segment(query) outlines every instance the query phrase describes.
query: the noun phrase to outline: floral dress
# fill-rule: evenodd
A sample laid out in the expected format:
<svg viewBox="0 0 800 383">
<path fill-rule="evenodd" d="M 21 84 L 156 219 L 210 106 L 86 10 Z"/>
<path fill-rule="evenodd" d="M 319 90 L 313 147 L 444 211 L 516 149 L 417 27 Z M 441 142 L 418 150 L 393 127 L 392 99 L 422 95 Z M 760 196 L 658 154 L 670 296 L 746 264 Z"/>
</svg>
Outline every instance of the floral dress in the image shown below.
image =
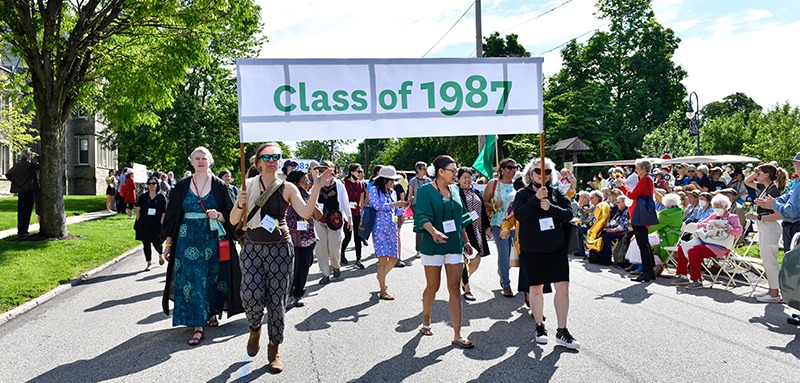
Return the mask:
<svg viewBox="0 0 800 383">
<path fill-rule="evenodd" d="M 192 327 L 204 327 L 212 315 L 221 315 L 229 288 L 227 280 L 228 271 L 219 261 L 216 233 L 210 230 L 209 220 L 205 215 L 196 194 L 190 190 L 183 202 L 184 217 L 180 226 L 175 250 L 174 281 L 174 306 L 173 325 L 182 325 Z M 218 204 L 211 192 L 202 198 L 206 209 L 216 209 Z"/>
<path fill-rule="evenodd" d="M 397 217 L 401 216 L 403 212 L 401 208 L 391 206 L 397 199 L 395 191 L 390 189 L 390 194 L 379 192 L 376 186 L 372 185 L 368 189 L 370 204 L 376 211 L 375 226 L 372 233 L 376 252 L 376 257 L 387 256 L 399 258 L 398 249 L 398 231 L 396 221 Z"/>
</svg>

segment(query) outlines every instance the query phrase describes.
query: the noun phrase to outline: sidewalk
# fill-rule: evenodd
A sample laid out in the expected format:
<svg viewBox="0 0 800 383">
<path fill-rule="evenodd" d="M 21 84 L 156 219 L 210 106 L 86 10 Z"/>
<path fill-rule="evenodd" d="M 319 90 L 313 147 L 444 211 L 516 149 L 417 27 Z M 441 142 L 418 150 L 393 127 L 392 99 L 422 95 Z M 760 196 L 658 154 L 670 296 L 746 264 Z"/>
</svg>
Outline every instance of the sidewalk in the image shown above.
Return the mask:
<svg viewBox="0 0 800 383">
<path fill-rule="evenodd" d="M 102 211 L 91 212 L 76 216 L 71 216 L 66 218 L 66 224 L 68 225 L 104 217 L 111 216 L 118 213 L 111 211 L 102 210 Z M 11 236 L 17 234 L 17 228 L 13 228 L 1 231 L 0 232 L 0 240 Z M 29 232 L 33 233 L 39 230 L 39 224 L 33 224 L 29 226 Z"/>
</svg>

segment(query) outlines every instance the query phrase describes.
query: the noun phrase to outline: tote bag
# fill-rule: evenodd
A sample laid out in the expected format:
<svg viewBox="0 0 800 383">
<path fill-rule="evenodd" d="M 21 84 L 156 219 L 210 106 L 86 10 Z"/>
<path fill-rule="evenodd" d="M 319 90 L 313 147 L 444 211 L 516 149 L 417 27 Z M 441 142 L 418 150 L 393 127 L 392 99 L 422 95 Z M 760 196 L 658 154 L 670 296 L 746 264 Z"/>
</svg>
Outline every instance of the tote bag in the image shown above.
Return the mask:
<svg viewBox="0 0 800 383">
<path fill-rule="evenodd" d="M 655 225 L 659 223 L 655 207 L 655 202 L 652 196 L 639 196 L 637 201 L 632 219 L 631 224 L 635 226 L 648 226 Z"/>
<path fill-rule="evenodd" d="M 371 206 L 366 206 L 362 208 L 361 217 L 358 229 L 358 233 L 361 238 L 368 241 L 375 224 L 376 213 L 375 209 Z"/>
</svg>

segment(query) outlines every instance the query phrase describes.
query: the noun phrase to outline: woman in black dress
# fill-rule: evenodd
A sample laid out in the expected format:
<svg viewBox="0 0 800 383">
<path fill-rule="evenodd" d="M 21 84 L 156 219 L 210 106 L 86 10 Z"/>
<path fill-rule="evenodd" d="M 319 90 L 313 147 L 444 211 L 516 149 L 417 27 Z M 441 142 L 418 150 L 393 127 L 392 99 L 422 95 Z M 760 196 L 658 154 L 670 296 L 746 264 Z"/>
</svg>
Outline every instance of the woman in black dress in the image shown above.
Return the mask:
<svg viewBox="0 0 800 383">
<path fill-rule="evenodd" d="M 565 236 L 563 226 L 569 224 L 573 216 L 569 199 L 559 188 L 552 188 L 552 174 L 555 170 L 555 165 L 549 159 L 545 161 L 545 174 L 541 174 L 540 158 L 536 158 L 525 168 L 524 175 L 526 187 L 518 192 L 512 206 L 515 217 L 519 224 L 520 259 L 525 269 L 530 287 L 529 296 L 536 327 L 535 332 L 536 343 L 544 344 L 548 343 L 547 332 L 543 323 L 543 289 L 545 284 L 553 283 L 555 287 L 554 302 L 558 326 L 556 336 L 556 344 L 575 350 L 581 346 L 566 328 L 569 305 L 569 269 Z"/>
<path fill-rule="evenodd" d="M 467 266 L 464 270 L 462 279 L 464 292 L 463 296 L 465 300 L 470 301 L 476 300 L 471 291 L 469 279 L 479 267 L 482 257 L 490 255 L 487 238 L 491 239 L 492 235 L 491 228 L 481 192 L 472 187 L 472 182 L 474 173 L 472 169 L 467 167 L 462 167 L 458 169 L 457 177 L 461 198 L 464 202 L 472 220 L 472 224 L 466 229 L 468 240 L 471 245 L 476 251 L 470 260 L 468 256 Z"/>
<path fill-rule="evenodd" d="M 136 239 L 142 241 L 145 258 L 147 265 L 144 271 L 150 271 L 152 267 L 152 249 L 154 246 L 159 256 L 159 264 L 163 265 L 165 261 L 162 254 L 163 253 L 160 234 L 164 215 L 166 210 L 167 202 L 166 197 L 162 194 L 158 193 L 158 181 L 156 177 L 151 177 L 146 183 L 148 192 L 142 194 L 137 198 L 136 220 L 134 226 L 136 234 Z"/>
</svg>

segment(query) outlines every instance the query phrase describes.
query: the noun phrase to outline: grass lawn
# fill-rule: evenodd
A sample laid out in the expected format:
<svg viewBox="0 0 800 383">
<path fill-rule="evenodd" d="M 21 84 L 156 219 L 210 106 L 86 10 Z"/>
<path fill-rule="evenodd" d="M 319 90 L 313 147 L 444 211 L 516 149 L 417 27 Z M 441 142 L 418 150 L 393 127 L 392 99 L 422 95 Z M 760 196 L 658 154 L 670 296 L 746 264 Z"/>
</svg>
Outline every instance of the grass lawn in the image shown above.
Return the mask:
<svg viewBox="0 0 800 383">
<path fill-rule="evenodd" d="M 743 256 L 747 256 L 757 258 L 761 258 L 760 253 L 760 249 L 757 243 L 754 243 L 750 248 L 748 252 L 746 252 L 748 246 L 743 246 L 736 249 L 738 253 Z M 779 265 L 782 265 L 782 261 L 784 257 L 784 250 L 779 248 L 778 253 L 778 259 Z"/>
<path fill-rule="evenodd" d="M 133 222 L 123 215 L 118 215 L 69 225 L 68 230 L 73 239 L 37 242 L 11 242 L 0 240 L 0 312 L 4 312 L 44 293 L 71 279 L 76 277 L 116 257 L 140 243 L 134 239 Z"/>
<path fill-rule="evenodd" d="M 66 215 L 68 217 L 83 214 L 89 212 L 105 210 L 106 195 L 94 196 L 81 196 L 65 196 L 64 200 Z M 0 198 L 0 230 L 12 229 L 17 227 L 17 196 Z M 31 224 L 37 223 L 35 212 L 31 216 Z"/>
</svg>

